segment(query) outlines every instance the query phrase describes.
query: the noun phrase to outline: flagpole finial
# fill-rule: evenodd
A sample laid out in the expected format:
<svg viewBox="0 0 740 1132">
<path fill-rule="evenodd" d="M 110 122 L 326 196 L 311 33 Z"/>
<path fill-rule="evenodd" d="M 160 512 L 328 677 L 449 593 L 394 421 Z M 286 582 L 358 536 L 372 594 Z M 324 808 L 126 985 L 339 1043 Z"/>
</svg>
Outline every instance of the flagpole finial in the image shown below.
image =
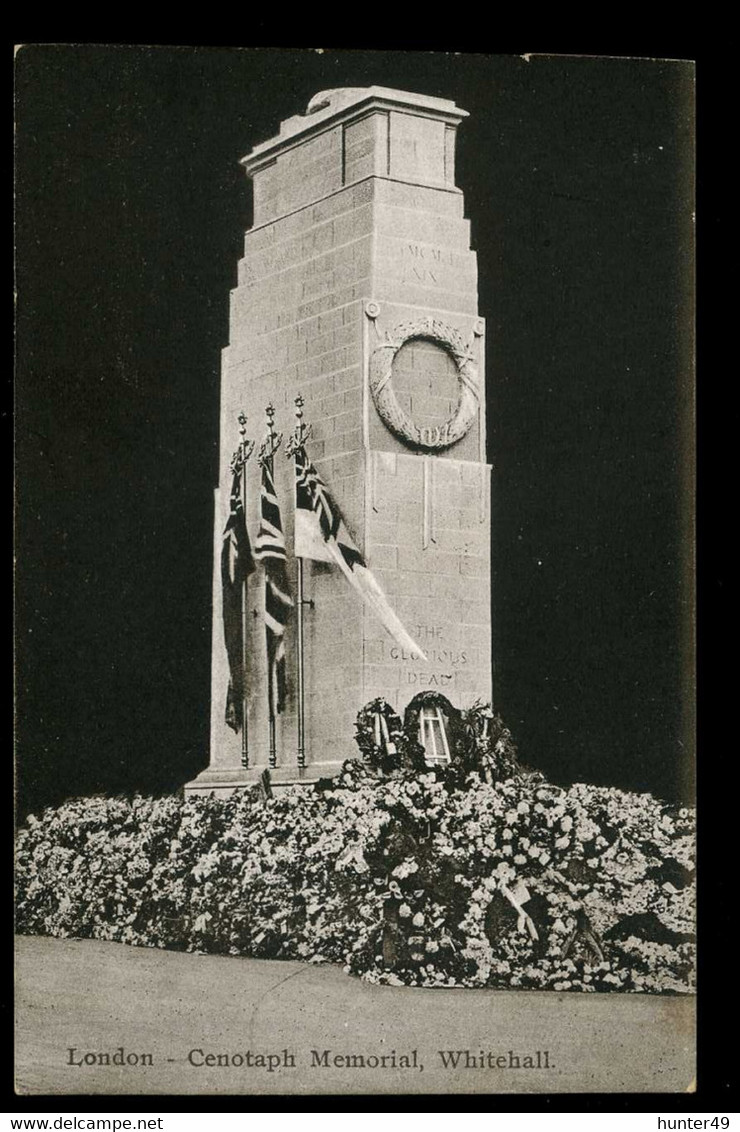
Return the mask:
<svg viewBox="0 0 740 1132">
<path fill-rule="evenodd" d="M 269 460 L 271 460 L 282 442 L 283 437 L 282 433 L 276 433 L 274 426 L 275 408 L 271 400 L 265 408 L 268 430 L 267 434 L 260 447 L 258 457 L 259 465 L 263 465 Z"/>
<path fill-rule="evenodd" d="M 286 455 L 290 457 L 294 455 L 304 445 L 306 440 L 310 437 L 312 430 L 311 424 L 306 425 L 303 419 L 303 407 L 305 402 L 300 391 L 295 398 L 296 412 L 296 427 L 286 447 Z"/>
<path fill-rule="evenodd" d="M 244 412 L 240 411 L 237 418 L 239 426 L 240 441 L 233 455 L 230 466 L 232 473 L 240 473 L 246 464 L 252 453 L 255 445 L 254 441 L 248 440 L 246 435 L 247 431 L 247 418 Z"/>
</svg>

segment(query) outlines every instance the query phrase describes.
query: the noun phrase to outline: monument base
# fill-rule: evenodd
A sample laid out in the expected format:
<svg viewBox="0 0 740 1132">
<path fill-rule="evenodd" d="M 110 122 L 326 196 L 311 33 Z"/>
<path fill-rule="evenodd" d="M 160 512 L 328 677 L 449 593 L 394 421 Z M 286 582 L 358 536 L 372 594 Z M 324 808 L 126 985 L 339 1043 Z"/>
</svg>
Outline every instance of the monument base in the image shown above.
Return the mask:
<svg viewBox="0 0 740 1132">
<path fill-rule="evenodd" d="M 183 786 L 185 798 L 212 794 L 225 797 L 234 791 L 254 786 L 259 780 L 265 769 L 269 769 L 271 785 L 276 790 L 289 786 L 299 784 L 312 785 L 320 779 L 333 777 L 339 773 L 342 763 L 334 761 L 314 762 L 301 770 L 295 766 L 279 766 L 271 769 L 262 764 L 247 768 L 235 767 L 231 768 L 207 767 L 194 779 Z"/>
</svg>

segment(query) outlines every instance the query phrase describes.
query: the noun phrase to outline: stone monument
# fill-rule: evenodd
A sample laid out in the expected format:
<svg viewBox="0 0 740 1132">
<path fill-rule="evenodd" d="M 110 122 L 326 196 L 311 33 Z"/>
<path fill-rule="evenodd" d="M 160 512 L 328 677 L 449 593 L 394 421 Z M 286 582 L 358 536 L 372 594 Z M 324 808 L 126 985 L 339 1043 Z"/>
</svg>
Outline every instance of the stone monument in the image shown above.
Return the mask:
<svg viewBox="0 0 740 1132">
<path fill-rule="evenodd" d="M 230 342 L 223 352 L 220 425 L 220 485 L 215 494 L 214 566 L 210 766 L 185 788 L 189 792 L 225 792 L 256 779 L 268 764 L 268 714 L 263 587 L 259 570 L 249 578 L 246 617 L 248 756 L 245 760 L 239 735 L 225 724 L 225 704 L 229 676 L 222 620 L 220 571 L 221 541 L 229 512 L 230 462 L 239 439 L 237 417 L 245 412 L 247 434 L 259 445 L 265 433 L 265 407 L 272 402 L 276 428 L 288 438 L 295 425 L 295 398 L 302 395 L 304 420 L 312 426 L 306 452 L 340 509 L 353 539 L 420 653 L 399 646 L 331 563 L 304 560 L 304 606 L 292 610 L 285 629 L 286 701 L 275 725 L 272 779 L 276 785 L 332 775 L 356 750 L 353 738 L 356 713 L 369 700 L 381 695 L 401 714 L 413 695 L 428 688 L 444 693 L 458 708 L 491 698 L 490 499 L 485 437 L 484 323 L 478 313 L 477 268 L 462 192 L 455 184 L 455 131 L 468 114 L 446 99 L 379 87 L 326 90 L 313 97 L 305 113 L 284 121 L 277 136 L 255 147 L 242 163 L 253 184 L 254 212 L 230 305 Z M 282 447 L 273 458 L 274 480 L 285 533 L 288 574 L 297 603 L 296 562 L 293 557 L 294 466 Z M 253 544 L 259 520 L 260 472 L 255 458 L 246 470 L 246 523 Z M 303 613 L 305 750 L 298 756 L 298 613 Z"/>
</svg>

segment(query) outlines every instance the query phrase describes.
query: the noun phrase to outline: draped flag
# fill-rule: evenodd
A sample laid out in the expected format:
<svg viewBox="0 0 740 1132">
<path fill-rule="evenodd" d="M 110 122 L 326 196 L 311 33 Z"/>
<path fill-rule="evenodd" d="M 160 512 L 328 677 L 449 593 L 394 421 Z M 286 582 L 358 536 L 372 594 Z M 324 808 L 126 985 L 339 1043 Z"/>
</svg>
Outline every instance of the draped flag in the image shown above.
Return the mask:
<svg viewBox="0 0 740 1132">
<path fill-rule="evenodd" d="M 338 509 L 320 476 L 308 459 L 304 445 L 299 445 L 295 451 L 296 476 L 295 553 L 297 557 L 331 562 L 337 565 L 396 642 L 403 648 L 426 661 L 427 657 L 408 633 L 398 617 L 391 608 L 385 595 L 350 535 Z"/>
<path fill-rule="evenodd" d="M 245 473 L 245 465 L 240 471 L 234 471 L 230 500 L 230 511 L 223 534 L 221 562 L 222 599 L 224 634 L 230 674 L 227 696 L 225 718 L 228 725 L 237 732 L 243 727 L 243 701 L 246 675 L 244 671 L 242 603 L 246 600 L 244 590 L 246 579 L 256 569 L 246 526 L 241 488 L 241 478 Z"/>
<path fill-rule="evenodd" d="M 259 528 L 255 543 L 255 555 L 262 562 L 265 572 L 265 615 L 268 679 L 268 696 L 270 719 L 274 720 L 277 714 L 283 711 L 286 690 L 284 637 L 287 618 L 293 603 L 289 593 L 285 542 L 270 460 L 264 460 L 262 464 L 261 497 L 261 515 Z"/>
</svg>

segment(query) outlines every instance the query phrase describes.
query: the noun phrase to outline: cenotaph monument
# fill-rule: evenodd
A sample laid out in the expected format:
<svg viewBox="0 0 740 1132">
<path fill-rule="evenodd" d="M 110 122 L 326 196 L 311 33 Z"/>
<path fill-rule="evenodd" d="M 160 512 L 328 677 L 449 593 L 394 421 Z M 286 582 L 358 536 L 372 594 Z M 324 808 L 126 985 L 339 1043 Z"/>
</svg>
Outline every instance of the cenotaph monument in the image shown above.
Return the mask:
<svg viewBox="0 0 740 1132">
<path fill-rule="evenodd" d="M 375 86 L 321 91 L 305 111 L 281 123 L 278 135 L 256 146 L 242 163 L 253 184 L 253 226 L 248 230 L 230 307 L 230 339 L 222 357 L 219 484 L 215 497 L 210 765 L 185 788 L 187 793 L 222 793 L 255 781 L 269 765 L 274 785 L 331 777 L 357 750 L 353 741 L 356 712 L 374 697 L 382 697 L 401 715 L 414 694 L 429 689 L 443 693 L 457 708 L 491 698 L 490 469 L 486 462 L 484 353 L 485 325 L 478 312 L 477 267 L 462 191 L 455 183 L 455 133 L 468 114 L 446 99 Z M 279 711 L 273 706 L 266 646 L 264 565 L 257 559 L 245 583 L 242 625 L 244 727 L 227 720 L 230 673 L 224 630 L 224 533 L 234 516 L 234 469 L 239 470 L 247 533 L 253 550 L 267 497 L 279 507 L 289 599 L 282 634 L 284 692 Z M 347 533 L 412 643 L 401 644 L 333 562 L 295 556 L 295 431 L 298 422 L 307 458 L 341 514 Z M 260 472 L 267 460 L 271 482 Z"/>
</svg>

